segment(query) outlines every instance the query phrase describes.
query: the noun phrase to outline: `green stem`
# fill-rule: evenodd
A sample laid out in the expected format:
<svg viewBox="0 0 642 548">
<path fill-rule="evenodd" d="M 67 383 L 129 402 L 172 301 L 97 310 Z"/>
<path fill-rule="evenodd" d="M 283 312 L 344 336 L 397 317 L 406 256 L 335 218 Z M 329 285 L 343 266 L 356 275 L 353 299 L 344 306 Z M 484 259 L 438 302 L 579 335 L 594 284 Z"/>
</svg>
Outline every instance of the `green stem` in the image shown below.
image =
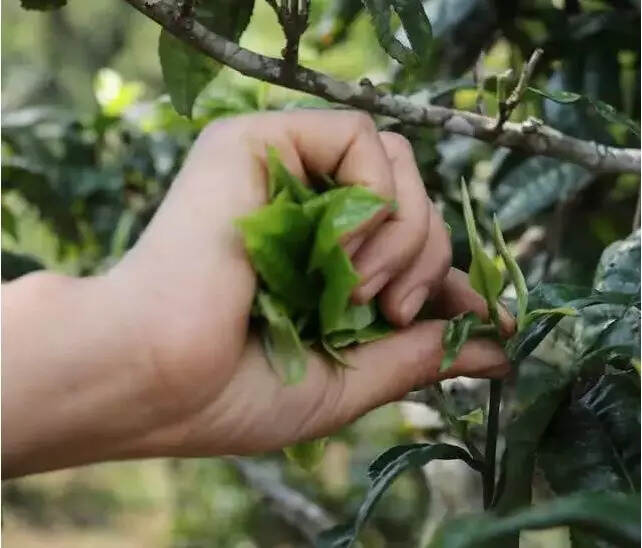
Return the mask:
<svg viewBox="0 0 642 548">
<path fill-rule="evenodd" d="M 483 489 L 484 509 L 489 508 L 493 499 L 495 484 L 496 456 L 496 449 L 499 426 L 499 413 L 501 401 L 502 381 L 494 379 L 490 381 L 490 393 L 489 397 L 487 427 L 485 454 L 485 465 L 483 475 Z"/>
</svg>

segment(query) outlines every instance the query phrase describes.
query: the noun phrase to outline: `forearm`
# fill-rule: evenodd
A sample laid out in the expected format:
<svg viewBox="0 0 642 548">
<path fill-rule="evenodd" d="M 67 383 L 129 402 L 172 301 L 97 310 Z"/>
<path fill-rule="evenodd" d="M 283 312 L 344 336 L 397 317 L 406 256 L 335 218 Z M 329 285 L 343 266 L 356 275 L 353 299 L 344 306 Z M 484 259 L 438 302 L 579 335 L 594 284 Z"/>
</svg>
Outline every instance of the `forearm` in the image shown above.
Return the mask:
<svg viewBox="0 0 642 548">
<path fill-rule="evenodd" d="M 101 277 L 79 279 L 46 273 L 36 273 L 2 286 L 2 450 L 3 478 L 95 461 L 133 456 L 133 440 L 148 428 L 152 417 L 152 408 L 146 404 L 145 386 L 149 374 L 148 361 L 136 337 L 141 327 L 134 325 L 136 320 L 123 312 L 118 293 L 110 290 L 109 279 Z"/>
</svg>

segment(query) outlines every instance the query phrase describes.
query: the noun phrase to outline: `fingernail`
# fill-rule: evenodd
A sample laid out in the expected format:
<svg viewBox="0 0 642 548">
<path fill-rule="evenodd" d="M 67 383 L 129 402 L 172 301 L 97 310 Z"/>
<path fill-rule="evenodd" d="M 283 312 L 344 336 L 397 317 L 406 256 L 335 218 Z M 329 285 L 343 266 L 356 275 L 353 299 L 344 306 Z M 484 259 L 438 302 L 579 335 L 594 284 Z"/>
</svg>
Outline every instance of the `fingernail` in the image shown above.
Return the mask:
<svg viewBox="0 0 642 548">
<path fill-rule="evenodd" d="M 348 255 L 348 256 L 352 257 L 360 247 L 365 239 L 365 236 L 361 235 L 355 237 L 350 240 L 344 245 L 344 249 Z"/>
<path fill-rule="evenodd" d="M 410 323 L 419 311 L 425 302 L 428 296 L 428 287 L 422 285 L 411 291 L 402 301 L 400 310 L 401 318 L 404 324 Z"/>
<path fill-rule="evenodd" d="M 388 273 L 384 271 L 385 272 L 380 272 L 372 277 L 356 291 L 355 296 L 359 301 L 364 303 L 367 302 L 375 296 L 383 287 L 388 281 L 389 277 Z"/>
</svg>

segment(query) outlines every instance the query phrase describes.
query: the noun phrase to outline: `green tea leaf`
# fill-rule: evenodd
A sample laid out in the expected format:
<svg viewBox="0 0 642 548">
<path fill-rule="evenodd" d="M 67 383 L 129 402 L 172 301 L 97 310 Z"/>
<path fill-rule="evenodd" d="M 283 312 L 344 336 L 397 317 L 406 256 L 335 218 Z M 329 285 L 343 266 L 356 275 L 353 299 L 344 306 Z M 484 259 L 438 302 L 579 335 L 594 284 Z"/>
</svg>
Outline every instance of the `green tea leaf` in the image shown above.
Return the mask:
<svg viewBox="0 0 642 548">
<path fill-rule="evenodd" d="M 221 65 L 209 57 L 193 48 L 163 29 L 160 35 L 158 50 L 164 82 L 169 93 L 172 104 L 177 112 L 191 119 L 193 106 L 197 97 L 221 69 Z"/>
<path fill-rule="evenodd" d="M 289 447 L 283 449 L 284 453 L 289 459 L 300 467 L 307 471 L 312 471 L 320 464 L 323 458 L 328 438 L 321 438 L 314 440 L 305 442 L 301 442 Z"/>
<path fill-rule="evenodd" d="M 569 104 L 579 102 L 582 98 L 581 94 L 565 91 L 557 90 L 543 90 L 530 86 L 526 89 L 531 92 L 561 104 Z"/>
<path fill-rule="evenodd" d="M 16 221 L 15 216 L 11 210 L 3 204 L 1 210 L 1 225 L 2 231 L 9 235 L 16 240 L 17 237 L 17 232 Z"/>
<path fill-rule="evenodd" d="M 526 327 L 537 318 L 546 315 L 574 316 L 578 316 L 578 311 L 571 307 L 557 307 L 559 308 L 541 309 L 536 309 L 527 313 L 522 322 L 521 329 Z"/>
<path fill-rule="evenodd" d="M 287 201 L 282 191 L 274 202 L 236 221 L 243 234 L 245 247 L 253 265 L 269 289 L 291 306 L 300 309 L 313 309 L 317 301 L 319 291 L 312 278 L 306 275 L 307 250 L 311 242 L 313 226 L 300 205 Z"/>
<path fill-rule="evenodd" d="M 371 218 L 386 206 L 386 201 L 362 186 L 351 186 L 334 190 L 328 201 L 318 226 L 309 266 L 309 270 L 321 269 L 326 259 L 336 246 L 340 245 L 339 239 L 344 235 L 354 230 Z"/>
<path fill-rule="evenodd" d="M 425 58 L 429 51 L 432 41 L 432 28 L 423 6 L 422 0 L 392 0 L 392 6 L 399 18 L 413 50 L 418 59 Z"/>
<path fill-rule="evenodd" d="M 465 181 L 462 178 L 461 185 L 461 189 L 463 204 L 464 215 L 472 258 L 471 264 L 469 270 L 469 278 L 472 288 L 485 298 L 487 302 L 491 317 L 497 317 L 497 301 L 502 288 L 502 276 L 501 272 L 493 261 L 486 253 L 479 238 Z"/>
<path fill-rule="evenodd" d="M 382 48 L 394 59 L 402 64 L 413 64 L 417 62 L 416 54 L 409 48 L 404 45 L 394 36 L 394 32 L 391 23 L 391 9 L 390 0 L 363 0 L 364 7 L 370 16 L 375 32 L 378 41 Z"/>
<path fill-rule="evenodd" d="M 264 349 L 269 362 L 286 384 L 294 384 L 304 379 L 307 363 L 307 353 L 301 341 L 294 325 L 289 317 L 285 308 L 276 298 L 265 292 L 259 291 L 256 296 L 257 306 L 261 315 L 266 321 L 266 326 L 264 340 Z"/>
<path fill-rule="evenodd" d="M 444 350 L 444 355 L 442 359 L 439 371 L 444 372 L 450 368 L 465 343 L 471 335 L 471 329 L 476 326 L 481 325 L 482 321 L 477 315 L 472 312 L 468 312 L 454 318 L 447 323 L 442 336 L 442 347 Z"/>
<path fill-rule="evenodd" d="M 462 460 L 474 469 L 479 470 L 479 464 L 471 458 L 467 451 L 455 445 L 418 443 L 393 447 L 389 449 L 372 462 L 369 468 L 368 475 L 372 483 L 367 495 L 353 521 L 322 533 L 317 542 L 317 546 L 321 548 L 349 548 L 356 540 L 361 529 L 368 519 L 378 501 L 392 483 L 401 473 L 410 468 L 422 466 L 433 460 Z"/>
<path fill-rule="evenodd" d="M 628 373 L 605 374 L 583 395 L 572 400 L 559 411 L 547 429 L 537 451 L 537 462 L 551 488 L 557 494 L 569 494 L 575 491 L 584 490 L 637 492 L 640 486 L 640 392 L 637 372 L 629 371 Z"/>
<path fill-rule="evenodd" d="M 290 194 L 297 203 L 303 203 L 318 196 L 315 192 L 305 185 L 302 181 L 287 170 L 282 163 L 277 149 L 272 146 L 268 146 L 267 151 L 268 175 L 268 182 L 269 196 L 270 200 L 284 189 L 288 189 Z"/>
<path fill-rule="evenodd" d="M 519 266 L 507 247 L 497 218 L 495 215 L 493 218 L 493 235 L 495 246 L 502 258 L 515 287 L 517 297 L 518 309 L 517 317 L 518 329 L 520 329 L 524 326 L 526 312 L 528 307 L 528 291 L 524 276 Z"/>
<path fill-rule="evenodd" d="M 458 417 L 457 416 L 457 420 L 465 422 L 471 424 L 480 425 L 484 425 L 484 412 L 482 408 L 477 408 L 467 413 Z"/>
<path fill-rule="evenodd" d="M 321 343 L 322 347 L 329 356 L 337 363 L 342 366 L 346 367 L 350 367 L 350 364 L 348 363 L 337 349 L 337 347 L 335 347 L 328 341 L 326 337 L 321 337 Z M 355 342 L 351 340 L 350 342 Z"/>
</svg>

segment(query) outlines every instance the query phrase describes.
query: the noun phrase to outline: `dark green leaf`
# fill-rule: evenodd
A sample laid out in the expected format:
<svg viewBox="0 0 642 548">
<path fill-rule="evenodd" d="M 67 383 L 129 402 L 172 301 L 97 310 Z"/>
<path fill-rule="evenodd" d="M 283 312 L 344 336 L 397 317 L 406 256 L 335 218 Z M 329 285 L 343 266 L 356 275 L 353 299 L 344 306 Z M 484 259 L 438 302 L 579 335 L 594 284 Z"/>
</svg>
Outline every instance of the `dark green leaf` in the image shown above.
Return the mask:
<svg viewBox="0 0 642 548">
<path fill-rule="evenodd" d="M 565 199 L 589 184 L 592 178 L 585 169 L 574 164 L 566 163 L 550 158 L 536 156 L 528 159 L 510 171 L 499 183 L 492 193 L 491 206 L 504 230 L 510 230 L 529 220 L 536 214 L 559 200 Z"/>
<path fill-rule="evenodd" d="M 634 371 L 624 374 L 620 373 L 603 375 L 595 385 L 582 396 L 560 409 L 549 426 L 537 451 L 537 462 L 544 472 L 548 483 L 557 494 L 566 494 L 581 490 L 608 490 L 634 492 L 639 491 L 640 477 L 640 392 L 638 375 Z"/>
<path fill-rule="evenodd" d="M 177 38 L 164 29 L 160 33 L 158 52 L 164 81 L 175 109 L 181 115 L 191 118 L 193 106 L 197 97 L 221 69 L 221 65 L 214 60 Z"/>
<path fill-rule="evenodd" d="M 17 234 L 16 220 L 14 215 L 12 211 L 7 207 L 3 203 L 1 210 L 1 221 L 2 231 L 9 235 L 16 240 Z"/>
<path fill-rule="evenodd" d="M 382 454 L 370 465 L 368 474 L 372 485 L 353 522 L 325 532 L 321 535 L 317 545 L 324 548 L 346 548 L 351 546 L 356 540 L 361 529 L 368 519 L 377 502 L 399 474 L 412 467 L 422 466 L 435 459 L 444 460 L 462 460 L 474 469 L 479 470 L 479 464 L 471 458 L 467 452 L 459 447 L 446 444 L 426 444 L 421 443 L 393 447 Z"/>
<path fill-rule="evenodd" d="M 390 0 L 363 0 L 364 6 L 369 14 L 378 40 L 382 48 L 393 58 L 402 64 L 416 64 L 417 58 L 411 49 L 405 46 L 394 36 L 394 32 L 391 25 L 391 9 Z"/>
<path fill-rule="evenodd" d="M 570 92 L 558 90 L 552 90 L 548 91 L 529 86 L 527 90 L 531 92 L 549 99 L 561 104 L 570 104 L 578 102 L 582 99 L 582 95 L 577 93 Z"/>
<path fill-rule="evenodd" d="M 355 343 L 364 343 L 376 341 L 388 335 L 392 330 L 391 326 L 380 316 L 374 322 L 358 330 L 353 330 L 337 331 L 330 333 L 327 337 L 328 342 L 334 349 L 342 348 Z"/>
<path fill-rule="evenodd" d="M 627 496 L 606 493 L 582 493 L 556 499 L 549 502 L 518 511 L 500 519 L 492 514 L 461 517 L 447 522 L 435 535 L 429 548 L 481 548 L 507 546 L 501 542 L 510 534 L 514 535 L 522 530 L 545 529 L 562 525 L 572 525 L 618 543 L 618 546 L 627 547 L 640 546 L 640 496 Z"/>
<path fill-rule="evenodd" d="M 41 10 L 41 11 L 58 9 L 65 6 L 67 4 L 67 0 L 21 0 L 21 5 L 24 9 L 31 10 Z"/>
<path fill-rule="evenodd" d="M 284 306 L 277 299 L 265 292 L 259 291 L 256 298 L 258 311 L 266 321 L 264 336 L 264 350 L 271 365 L 282 378 L 286 384 L 294 384 L 301 381 L 305 376 L 307 361 L 307 354 L 294 325 L 290 319 Z"/>
<path fill-rule="evenodd" d="M 24 275 L 30 272 L 44 269 L 45 267 L 35 258 L 27 255 L 10 252 L 11 251 L 2 250 L 1 262 L 2 274 L 2 281 L 9 281 Z"/>
<path fill-rule="evenodd" d="M 432 30 L 430 22 L 426 14 L 421 0 L 392 0 L 392 7 L 399 17 L 415 55 L 420 59 L 427 55 L 432 41 Z"/>
<path fill-rule="evenodd" d="M 634 134 L 639 138 L 641 136 L 640 125 L 625 115 L 619 112 L 612 106 L 600 100 L 587 98 L 590 104 L 597 113 L 609 122 L 624 125 Z"/>
<path fill-rule="evenodd" d="M 471 328 L 482 324 L 481 319 L 474 313 L 468 312 L 454 318 L 446 324 L 442 337 L 442 347 L 444 352 L 439 371 L 442 372 L 447 371 L 452 365 L 460 351 L 471 335 Z"/>
</svg>

